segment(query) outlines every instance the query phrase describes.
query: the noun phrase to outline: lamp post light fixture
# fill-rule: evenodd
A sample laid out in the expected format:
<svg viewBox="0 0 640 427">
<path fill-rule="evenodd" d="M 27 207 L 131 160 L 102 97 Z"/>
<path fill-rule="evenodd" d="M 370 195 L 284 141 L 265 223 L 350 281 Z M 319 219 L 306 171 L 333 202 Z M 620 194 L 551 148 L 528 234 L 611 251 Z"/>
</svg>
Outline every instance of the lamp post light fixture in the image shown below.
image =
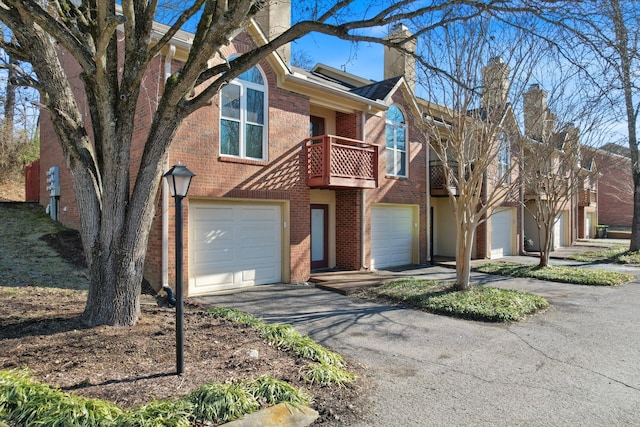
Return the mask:
<svg viewBox="0 0 640 427">
<path fill-rule="evenodd" d="M 175 200 L 175 281 L 176 303 L 176 368 L 178 376 L 184 372 L 184 354 L 183 321 L 184 317 L 183 310 L 183 275 L 182 271 L 183 261 L 183 230 L 182 207 L 182 200 L 187 194 L 192 177 L 196 175 L 179 162 L 163 175 L 166 180 L 169 187 L 170 193 Z"/>
</svg>

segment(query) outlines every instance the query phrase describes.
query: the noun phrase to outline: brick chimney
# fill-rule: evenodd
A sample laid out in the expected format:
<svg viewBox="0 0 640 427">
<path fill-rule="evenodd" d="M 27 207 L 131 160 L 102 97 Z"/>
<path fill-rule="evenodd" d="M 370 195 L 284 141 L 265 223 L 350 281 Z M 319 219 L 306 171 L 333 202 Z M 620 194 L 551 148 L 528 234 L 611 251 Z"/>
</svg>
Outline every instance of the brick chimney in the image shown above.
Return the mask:
<svg viewBox="0 0 640 427">
<path fill-rule="evenodd" d="M 547 105 L 547 93 L 537 84 L 532 84 L 523 96 L 524 100 L 524 130 L 525 136 L 541 142 L 547 141 L 555 130 L 556 124 L 556 116 L 552 114 Z"/>
<path fill-rule="evenodd" d="M 413 39 L 405 42 L 401 46 L 411 53 L 402 52 L 395 48 L 385 47 L 384 56 L 384 79 L 387 79 L 399 76 L 403 76 L 411 89 L 415 94 L 416 72 L 416 62 L 414 57 L 410 54 L 416 52 L 417 40 Z M 395 42 L 399 42 L 405 40 L 413 35 L 409 30 L 407 26 L 403 24 L 396 24 L 391 29 L 386 39 Z"/>
<path fill-rule="evenodd" d="M 265 3 L 263 8 L 255 15 L 255 19 L 269 40 L 273 40 L 289 28 L 291 24 L 291 0 L 270 0 Z M 290 64 L 290 45 L 286 44 L 277 50 L 280 55 L 286 64 Z"/>
<path fill-rule="evenodd" d="M 508 101 L 509 79 L 510 68 L 508 64 L 504 63 L 501 57 L 494 57 L 489 60 L 489 64 L 482 69 L 482 106 L 485 108 L 502 106 L 506 105 Z"/>
</svg>

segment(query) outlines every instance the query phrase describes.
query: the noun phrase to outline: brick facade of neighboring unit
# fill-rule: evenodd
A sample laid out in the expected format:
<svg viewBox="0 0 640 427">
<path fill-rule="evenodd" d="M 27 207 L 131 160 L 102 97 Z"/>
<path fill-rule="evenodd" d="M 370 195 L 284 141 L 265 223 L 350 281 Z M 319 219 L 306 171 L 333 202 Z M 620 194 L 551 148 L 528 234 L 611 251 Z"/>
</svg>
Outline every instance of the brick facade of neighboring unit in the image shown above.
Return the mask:
<svg viewBox="0 0 640 427">
<path fill-rule="evenodd" d="M 599 173 L 598 184 L 598 197 L 597 201 L 598 215 L 598 223 L 615 227 L 631 228 L 633 213 L 633 180 L 631 170 L 631 162 L 630 158 L 619 155 L 597 150 L 595 154 L 596 167 Z"/>
</svg>

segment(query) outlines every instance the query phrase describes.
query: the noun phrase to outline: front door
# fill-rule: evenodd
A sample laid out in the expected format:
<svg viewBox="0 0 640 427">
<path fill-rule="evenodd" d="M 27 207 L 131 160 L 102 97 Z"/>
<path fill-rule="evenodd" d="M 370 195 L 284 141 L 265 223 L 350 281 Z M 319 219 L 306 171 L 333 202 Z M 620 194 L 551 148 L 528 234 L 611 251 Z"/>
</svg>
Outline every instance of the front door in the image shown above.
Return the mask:
<svg viewBox="0 0 640 427">
<path fill-rule="evenodd" d="M 322 204 L 311 204 L 311 268 L 315 269 L 328 268 L 328 205 Z"/>
</svg>

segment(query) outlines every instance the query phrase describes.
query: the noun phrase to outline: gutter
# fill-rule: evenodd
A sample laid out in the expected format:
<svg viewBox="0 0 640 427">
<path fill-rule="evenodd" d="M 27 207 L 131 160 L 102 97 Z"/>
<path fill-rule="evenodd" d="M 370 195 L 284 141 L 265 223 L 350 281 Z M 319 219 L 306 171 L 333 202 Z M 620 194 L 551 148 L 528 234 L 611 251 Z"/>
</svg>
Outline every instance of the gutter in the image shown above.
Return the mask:
<svg viewBox="0 0 640 427">
<path fill-rule="evenodd" d="M 169 223 L 168 217 L 169 203 L 169 192 L 168 185 L 165 179 L 162 179 L 162 236 L 161 265 L 162 287 L 169 287 L 168 282 L 169 273 L 168 270 L 168 245 Z M 173 44 L 169 44 L 169 49 L 165 57 L 164 68 L 165 66 L 164 79 L 165 83 L 171 75 L 171 64 L 176 51 L 176 46 Z M 168 170 L 169 159 L 167 155 L 164 170 Z"/>
</svg>

